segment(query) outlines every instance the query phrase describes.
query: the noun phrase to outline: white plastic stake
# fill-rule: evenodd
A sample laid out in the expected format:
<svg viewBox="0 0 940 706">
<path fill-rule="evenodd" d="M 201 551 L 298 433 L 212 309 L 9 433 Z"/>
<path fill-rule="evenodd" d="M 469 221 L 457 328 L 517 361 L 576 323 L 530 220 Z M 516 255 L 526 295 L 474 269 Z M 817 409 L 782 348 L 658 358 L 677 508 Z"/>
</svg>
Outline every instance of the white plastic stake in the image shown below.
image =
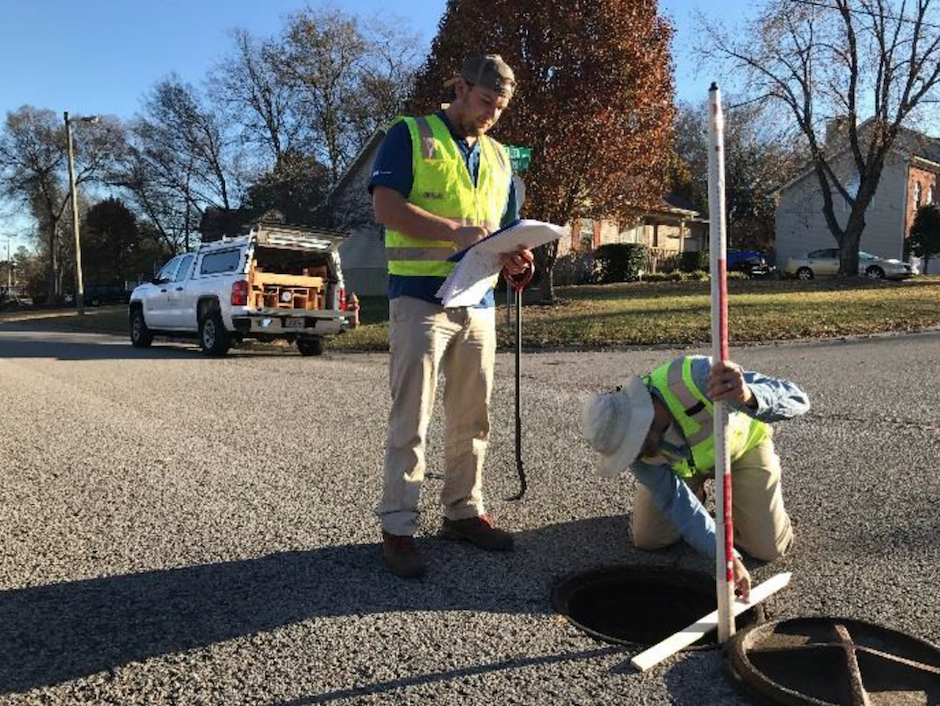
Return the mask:
<svg viewBox="0 0 940 706">
<path fill-rule="evenodd" d="M 633 657 L 629 663 L 639 671 L 646 671 L 699 639 L 713 630 L 718 624 L 718 611 L 716 610 L 671 636 Z M 785 572 L 776 575 L 758 586 L 752 588 L 749 601 L 745 602 L 738 600 L 733 603 L 732 610 L 733 614 L 732 619 L 786 586 L 791 578 L 791 573 Z"/>
<path fill-rule="evenodd" d="M 709 140 L 708 175 L 709 186 L 711 314 L 713 353 L 713 361 L 727 362 L 729 358 L 728 340 L 727 285 L 724 155 L 724 126 L 719 87 L 713 83 L 709 91 L 709 109 L 708 118 Z M 733 538 L 730 463 L 729 449 L 727 445 L 728 409 L 726 402 L 714 402 L 716 511 L 716 565 L 718 620 L 718 642 L 723 643 L 734 635 L 734 617 L 730 609 L 734 599 L 733 561 Z"/>
</svg>

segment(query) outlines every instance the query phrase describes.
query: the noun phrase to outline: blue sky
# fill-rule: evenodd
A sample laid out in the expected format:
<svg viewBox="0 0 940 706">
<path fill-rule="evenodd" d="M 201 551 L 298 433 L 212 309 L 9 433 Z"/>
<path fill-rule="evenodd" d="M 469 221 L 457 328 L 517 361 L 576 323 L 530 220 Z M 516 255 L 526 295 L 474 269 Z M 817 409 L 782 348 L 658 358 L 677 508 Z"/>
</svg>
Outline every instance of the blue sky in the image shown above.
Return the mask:
<svg viewBox="0 0 940 706">
<path fill-rule="evenodd" d="M 213 66 L 231 50 L 230 30 L 241 27 L 260 37 L 278 33 L 285 16 L 308 5 L 302 0 L 86 0 L 0 0 L 0 25 L 5 29 L 0 48 L 0 118 L 25 104 L 75 115 L 103 113 L 129 119 L 139 108 L 142 96 L 166 75 L 174 71 L 185 80 L 198 85 Z M 673 46 L 678 99 L 696 102 L 705 98 L 710 81 L 719 77 L 694 75 L 694 64 L 686 49 L 694 40 L 695 26 L 691 13 L 698 8 L 708 12 L 715 5 L 704 0 L 661 0 L 660 10 L 674 19 L 677 31 Z M 447 0 L 411 0 L 407 3 L 390 3 L 385 0 L 334 0 L 332 6 L 364 18 L 376 16 L 389 20 L 403 18 L 428 48 Z M 738 17 L 749 5 L 743 0 L 728 0 L 722 4 L 722 16 Z M 15 214 L 0 211 L 0 240 L 14 228 Z"/>
</svg>

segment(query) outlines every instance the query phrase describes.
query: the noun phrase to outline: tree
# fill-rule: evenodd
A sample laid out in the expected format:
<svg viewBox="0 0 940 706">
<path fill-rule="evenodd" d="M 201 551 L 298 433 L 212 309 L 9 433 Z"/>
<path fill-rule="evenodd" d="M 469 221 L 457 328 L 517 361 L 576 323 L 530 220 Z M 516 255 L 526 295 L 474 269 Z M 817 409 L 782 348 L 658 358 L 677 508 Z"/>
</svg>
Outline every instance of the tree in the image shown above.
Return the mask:
<svg viewBox="0 0 940 706">
<path fill-rule="evenodd" d="M 732 247 L 773 250 L 775 234 L 775 191 L 791 176 L 803 159 L 803 154 L 791 140 L 783 139 L 775 125 L 764 120 L 760 109 L 754 105 L 733 106 L 735 101 L 729 96 L 724 97 L 732 107 L 725 110 L 725 146 L 726 214 L 729 243 Z M 679 105 L 675 133 L 675 147 L 677 162 L 672 171 L 673 191 L 684 196 L 698 208 L 708 211 L 708 161 L 707 102 L 694 106 L 687 103 Z"/>
<path fill-rule="evenodd" d="M 273 40 L 259 42 L 243 29 L 233 31 L 234 52 L 221 63 L 213 73 L 210 91 L 214 101 L 223 108 L 229 121 L 240 126 L 240 138 L 244 144 L 258 149 L 277 166 L 284 155 L 300 149 L 304 127 L 304 113 L 301 105 L 299 92 L 280 76 L 278 65 L 279 44 Z"/>
<path fill-rule="evenodd" d="M 44 235 L 48 256 L 45 293 L 51 304 L 58 294 L 59 262 L 56 257 L 59 251 L 58 225 L 67 204 L 67 192 L 62 171 L 66 154 L 64 125 L 51 110 L 40 110 L 27 105 L 7 114 L 3 133 L 0 137 L 0 165 L 4 195 L 25 205 L 30 209 L 40 231 Z"/>
<path fill-rule="evenodd" d="M 277 211 L 286 222 L 294 225 L 330 227 L 335 225 L 332 209 L 328 208 L 329 178 L 328 170 L 313 159 L 295 151 L 289 151 L 284 153 L 272 170 L 261 175 L 256 182 L 249 186 L 241 207 L 227 210 L 210 207 L 203 212 L 199 227 L 204 242 L 217 240 L 226 235 L 233 235 L 247 230 L 251 223 L 267 212 Z"/>
<path fill-rule="evenodd" d="M 41 279 L 45 270 L 34 254 L 29 251 L 25 246 L 19 246 L 12 257 L 13 280 L 14 284 L 20 287 L 24 287 L 31 277 L 37 275 Z"/>
<path fill-rule="evenodd" d="M 451 96 L 442 92 L 443 82 L 456 74 L 465 58 L 481 53 L 499 53 L 514 69 L 518 83 L 517 93 L 492 134 L 503 142 L 532 148 L 532 161 L 526 175 L 526 216 L 562 224 L 579 217 L 627 219 L 661 199 L 665 186 L 674 118 L 672 69 L 669 46 L 673 31 L 668 21 L 658 15 L 654 0 L 449 0 L 428 58 L 418 74 L 412 104 L 413 113 L 431 112 Z M 557 254 L 557 242 L 539 249 L 537 256 L 542 275 L 541 296 L 546 302 L 554 299 L 552 271 Z M 467 32 L 468 27 L 486 28 L 479 32 Z"/>
<path fill-rule="evenodd" d="M 111 177 L 114 184 L 127 190 L 136 206 L 155 223 L 168 249 L 174 252 L 190 248 L 192 235 L 207 208 L 214 208 L 224 213 L 238 208 L 242 196 L 245 175 L 239 167 L 240 159 L 235 139 L 227 122 L 192 86 L 172 75 L 157 84 L 146 100 L 143 113 L 132 122 L 121 166 Z"/>
<path fill-rule="evenodd" d="M 348 165 L 375 130 L 386 123 L 399 112 L 418 61 L 415 49 L 419 42 L 403 28 L 373 23 L 365 26 L 354 17 L 332 9 L 306 9 L 291 16 L 274 55 L 280 82 L 298 93 L 305 120 L 305 136 L 304 151 L 329 170 L 331 186 L 336 184 Z"/>
<path fill-rule="evenodd" d="M 940 22 L 931 0 L 894 3 L 889 0 L 834 0 L 824 3 L 801 0 L 774 0 L 764 3 L 761 12 L 745 31 L 734 30 L 723 23 L 703 19 L 701 54 L 745 77 L 747 95 L 769 110 L 783 111 L 807 143 L 811 166 L 822 192 L 824 218 L 840 250 L 840 276 L 857 275 L 859 243 L 865 224 L 865 213 L 877 188 L 887 156 L 898 141 L 907 138 L 903 126 L 935 98 L 940 72 Z M 848 149 L 853 174 L 840 173 L 837 161 Z M 847 219 L 838 218 L 835 205 L 843 199 L 851 208 Z"/>
<path fill-rule="evenodd" d="M 918 208 L 910 234 L 910 250 L 913 255 L 922 258 L 923 262 L 922 272 L 927 273 L 930 259 L 940 253 L 940 207 L 935 203 L 931 203 Z"/>
<path fill-rule="evenodd" d="M 233 32 L 233 50 L 209 76 L 209 90 L 203 94 L 173 75 L 159 83 L 148 96 L 142 114 L 133 121 L 120 170 L 114 176 L 114 183 L 125 189 L 134 207 L 154 225 L 164 245 L 173 253 L 190 247 L 191 235 L 198 230 L 205 241 L 243 230 L 247 223 L 271 208 L 282 211 L 289 221 L 314 226 L 341 222 L 326 199 L 330 189 L 374 131 L 400 111 L 403 96 L 411 83 L 418 43 L 399 25 L 366 24 L 337 10 L 304 10 L 288 17 L 280 36 L 259 41 L 244 29 Z"/>
<path fill-rule="evenodd" d="M 89 284 L 115 284 L 134 279 L 136 272 L 137 251 L 139 247 L 139 235 L 135 216 L 120 199 L 109 198 L 97 203 L 86 211 L 82 231 L 82 255 L 84 275 Z"/>
<path fill-rule="evenodd" d="M 136 281 L 142 281 L 156 274 L 159 270 L 176 252 L 167 248 L 166 243 L 152 221 L 140 219 L 138 223 L 139 240 L 135 259 L 132 264 L 132 278 Z"/>
<path fill-rule="evenodd" d="M 314 160 L 295 151 L 287 151 L 277 165 L 249 187 L 245 200 L 245 206 L 250 218 L 255 218 L 272 209 L 279 211 L 288 223 L 307 226 L 326 225 L 327 216 L 324 207 L 329 188 L 329 170 Z"/>
<path fill-rule="evenodd" d="M 69 203 L 65 122 L 51 110 L 24 106 L 7 114 L 0 138 L 0 194 L 28 207 L 38 227 L 47 261 L 45 293 L 50 304 L 61 295 L 63 242 L 60 237 L 61 222 Z M 106 118 L 97 124 L 83 124 L 79 138 L 74 141 L 76 187 L 97 180 L 113 155 L 120 140 L 119 126 L 112 118 Z"/>
<path fill-rule="evenodd" d="M 26 293 L 36 301 L 46 293 L 46 273 L 47 267 L 45 262 L 35 253 L 31 252 L 24 246 L 20 246 L 13 257 L 15 274 L 17 283 L 24 289 Z"/>
</svg>

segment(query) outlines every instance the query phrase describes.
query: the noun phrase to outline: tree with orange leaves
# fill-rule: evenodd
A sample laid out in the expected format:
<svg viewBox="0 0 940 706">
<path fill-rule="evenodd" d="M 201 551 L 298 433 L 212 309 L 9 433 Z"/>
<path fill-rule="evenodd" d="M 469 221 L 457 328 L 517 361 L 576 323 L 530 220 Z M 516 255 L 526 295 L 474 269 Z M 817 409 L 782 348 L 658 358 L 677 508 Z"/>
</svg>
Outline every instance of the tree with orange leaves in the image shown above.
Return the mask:
<svg viewBox="0 0 940 706">
<path fill-rule="evenodd" d="M 514 70 L 518 85 L 510 105 L 491 134 L 500 142 L 532 148 L 531 164 L 525 175 L 526 193 L 524 216 L 562 224 L 579 217 L 606 218 L 623 222 L 662 198 L 667 174 L 675 111 L 670 45 L 673 29 L 668 20 L 658 14 L 656 0 L 449 0 L 428 58 L 417 75 L 410 108 L 414 114 L 431 113 L 453 97 L 443 82 L 457 74 L 465 57 L 497 52 Z M 542 301 L 554 300 L 552 272 L 559 246 L 556 242 L 536 252 L 542 272 Z"/>
</svg>

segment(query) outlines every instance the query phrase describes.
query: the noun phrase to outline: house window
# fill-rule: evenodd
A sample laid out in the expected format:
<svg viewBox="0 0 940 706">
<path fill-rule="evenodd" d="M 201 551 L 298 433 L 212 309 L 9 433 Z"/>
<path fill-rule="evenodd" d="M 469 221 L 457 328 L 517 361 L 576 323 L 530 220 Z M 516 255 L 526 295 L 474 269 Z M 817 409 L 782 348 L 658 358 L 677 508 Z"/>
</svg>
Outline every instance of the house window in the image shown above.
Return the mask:
<svg viewBox="0 0 940 706">
<path fill-rule="evenodd" d="M 629 224 L 618 226 L 618 233 L 617 242 L 622 243 L 643 243 L 643 236 L 642 225 Z"/>
<path fill-rule="evenodd" d="M 595 237 L 595 229 L 594 220 L 589 218 L 580 219 L 580 240 L 579 249 L 588 252 L 592 251 L 594 249 Z"/>
<path fill-rule="evenodd" d="M 932 205 L 935 201 L 935 186 L 931 185 L 928 192 L 928 198 L 927 203 Z"/>
<path fill-rule="evenodd" d="M 921 206 L 922 194 L 922 187 L 920 182 L 915 182 L 913 192 L 913 196 L 914 208 L 916 209 Z"/>
</svg>

